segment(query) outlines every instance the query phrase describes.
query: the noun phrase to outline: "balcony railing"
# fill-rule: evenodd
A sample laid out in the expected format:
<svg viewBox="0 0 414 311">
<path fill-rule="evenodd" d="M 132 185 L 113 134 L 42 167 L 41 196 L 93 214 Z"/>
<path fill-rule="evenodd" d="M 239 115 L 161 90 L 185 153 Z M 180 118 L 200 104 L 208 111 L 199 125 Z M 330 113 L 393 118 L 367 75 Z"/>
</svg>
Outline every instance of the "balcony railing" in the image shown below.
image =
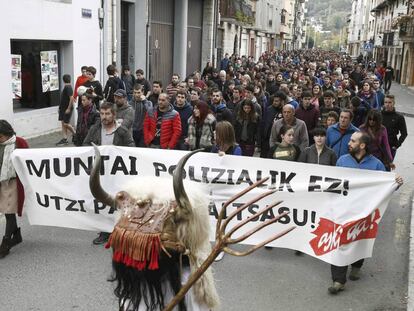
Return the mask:
<svg viewBox="0 0 414 311">
<path fill-rule="evenodd" d="M 411 18 L 411 20 L 405 21 L 400 24 L 399 37 L 400 40 L 404 42 L 414 42 L 414 22 Z"/>
<path fill-rule="evenodd" d="M 221 0 L 220 3 L 220 11 L 221 17 L 234 19 L 240 22 L 248 24 L 254 24 L 255 20 L 253 11 L 251 6 L 247 4 L 245 0 Z"/>
</svg>

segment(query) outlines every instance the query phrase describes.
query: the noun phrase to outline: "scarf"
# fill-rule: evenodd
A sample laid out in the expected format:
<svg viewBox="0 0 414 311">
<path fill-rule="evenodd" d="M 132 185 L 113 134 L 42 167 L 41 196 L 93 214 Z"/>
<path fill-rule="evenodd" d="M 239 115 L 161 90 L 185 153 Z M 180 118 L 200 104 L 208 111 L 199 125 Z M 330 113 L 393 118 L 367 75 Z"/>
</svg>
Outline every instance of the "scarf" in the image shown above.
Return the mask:
<svg viewBox="0 0 414 311">
<path fill-rule="evenodd" d="M 366 98 L 370 98 L 371 96 L 371 91 L 363 91 L 362 93 Z"/>
<path fill-rule="evenodd" d="M 0 144 L 0 146 L 4 146 L 3 159 L 1 167 L 0 176 L 0 182 L 4 181 L 8 181 L 11 179 L 16 177 L 16 173 L 11 160 L 11 155 L 15 148 L 16 138 L 15 134 L 11 137 L 6 141 Z"/>
</svg>

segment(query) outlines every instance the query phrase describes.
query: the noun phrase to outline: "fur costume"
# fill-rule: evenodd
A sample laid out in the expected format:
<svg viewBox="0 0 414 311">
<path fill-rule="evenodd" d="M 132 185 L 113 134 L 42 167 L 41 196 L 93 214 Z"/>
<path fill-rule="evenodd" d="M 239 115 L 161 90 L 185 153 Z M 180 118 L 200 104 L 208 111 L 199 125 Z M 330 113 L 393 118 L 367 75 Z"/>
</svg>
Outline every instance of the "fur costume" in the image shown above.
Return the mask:
<svg viewBox="0 0 414 311">
<path fill-rule="evenodd" d="M 185 157 L 180 161 L 181 169 L 177 169 L 172 180 L 153 177 L 141 177 L 130 181 L 114 198 L 101 188 L 99 178 L 100 156 L 99 151 L 95 146 L 96 160 L 90 176 L 90 185 L 91 191 L 95 198 L 107 205 L 117 207 L 119 219 L 105 247 L 113 249 L 113 273 L 112 281 L 117 283 L 114 292 L 118 299 L 121 310 L 141 310 L 143 302 L 148 310 L 161 310 L 169 303 L 167 291 L 172 291 L 172 296 L 176 295 L 181 288 L 182 276 L 184 270 L 196 271 L 205 260 L 211 251 L 209 240 L 209 232 L 210 228 L 208 210 L 208 203 L 203 193 L 192 184 L 187 184 L 185 188 L 189 190 L 188 195 L 185 189 L 182 175 L 182 167 L 190 155 Z M 211 309 L 217 308 L 219 300 L 210 268 L 197 280 L 192 288 L 192 292 L 196 302 Z M 180 311 L 188 310 L 183 299 L 177 306 Z"/>
</svg>

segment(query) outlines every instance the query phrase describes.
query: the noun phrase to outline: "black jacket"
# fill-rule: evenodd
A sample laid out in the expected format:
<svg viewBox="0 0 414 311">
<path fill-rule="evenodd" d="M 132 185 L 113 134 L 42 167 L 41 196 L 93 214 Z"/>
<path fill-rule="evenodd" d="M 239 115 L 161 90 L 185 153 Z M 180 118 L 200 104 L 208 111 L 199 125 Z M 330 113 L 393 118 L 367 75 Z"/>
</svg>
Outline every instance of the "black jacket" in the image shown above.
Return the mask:
<svg viewBox="0 0 414 311">
<path fill-rule="evenodd" d="M 119 89 L 125 89 L 124 85 L 121 79 L 117 77 L 113 76 L 111 76 L 107 81 L 103 92 L 105 100 L 109 102 L 114 103 L 114 93 Z"/>
<path fill-rule="evenodd" d="M 305 148 L 305 149 L 300 155 L 298 161 L 300 162 L 318 164 L 324 165 L 335 166 L 336 165 L 337 157 L 335 152 L 330 148 L 326 146 L 323 149 L 320 155 L 319 156 L 315 145 L 316 144 L 314 144 L 309 147 Z"/>
<path fill-rule="evenodd" d="M 91 107 L 89 112 L 84 110 L 81 104 L 78 107 L 78 117 L 76 129 L 76 133 L 73 138 L 75 146 L 80 146 L 82 145 L 84 140 L 87 135 L 89 130 L 94 124 L 99 123 L 100 123 L 100 115 L 95 106 L 94 105 Z M 85 113 L 89 113 L 88 114 L 85 120 Z"/>
<path fill-rule="evenodd" d="M 397 148 L 401 146 L 407 136 L 407 129 L 405 119 L 403 115 L 394 111 L 389 112 L 384 110 L 382 111 L 383 123 L 384 127 L 386 127 L 388 135 L 389 144 L 391 148 Z M 401 135 L 398 137 L 399 133 Z"/>
<path fill-rule="evenodd" d="M 257 140 L 258 137 L 259 119 L 255 122 L 248 122 L 247 127 L 247 140 L 243 141 L 241 139 L 243 127 L 243 121 L 237 118 L 234 125 L 236 142 L 240 144 L 240 143 L 244 143 L 248 145 L 254 145 L 258 139 Z"/>
</svg>

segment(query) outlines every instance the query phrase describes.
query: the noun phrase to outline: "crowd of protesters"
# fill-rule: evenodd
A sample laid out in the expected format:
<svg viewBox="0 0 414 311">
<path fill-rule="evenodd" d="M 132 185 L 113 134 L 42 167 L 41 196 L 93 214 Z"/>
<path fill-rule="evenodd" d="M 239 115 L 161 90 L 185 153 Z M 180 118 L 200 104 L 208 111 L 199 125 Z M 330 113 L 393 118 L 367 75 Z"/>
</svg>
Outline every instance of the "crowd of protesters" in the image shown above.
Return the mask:
<svg viewBox="0 0 414 311">
<path fill-rule="evenodd" d="M 94 144 L 144 147 L 162 149 L 194 150 L 202 148 L 206 152 L 293 161 L 325 165 L 331 165 L 389 171 L 395 169 L 394 159 L 399 148 L 408 136 L 404 116 L 395 111 L 395 96 L 389 93 L 389 66 L 383 62 L 379 65 L 363 66 L 346 55 L 320 50 L 302 50 L 298 51 L 277 51 L 263 54 L 257 61 L 250 57 L 226 54 L 215 69 L 209 61 L 203 69 L 183 78 L 174 73 L 166 86 L 160 81 L 147 81 L 143 69 L 137 69 L 134 76 L 128 67 L 124 66 L 120 75 L 114 64 L 107 67 L 108 78 L 104 87 L 95 79 L 96 69 L 91 66 L 82 66 L 82 74 L 77 79 L 73 90 L 70 75 L 63 75 L 64 86 L 59 107 L 59 119 L 62 123 L 63 139 L 56 144 L 60 146 L 68 144 L 68 137 L 72 135 L 74 144 L 78 146 Z M 26 143 L 15 135 L 14 131 L 6 120 L 0 120 L 0 170 L 1 174 L 0 197 L 2 201 L 9 198 L 8 209 L 0 209 L 6 216 L 6 233 L 0 246 L 0 259 L 9 254 L 11 248 L 22 241 L 20 230 L 17 226 L 15 214 L 20 212 L 19 183 L 11 166 L 10 156 L 12 149 L 28 147 Z M 332 266 L 332 276 L 334 283 L 328 292 L 335 294 L 344 289 L 347 268 Z M 362 261 L 353 264 L 349 279 L 358 279 Z M 102 244 L 107 241 L 109 233 L 101 232 L 93 244 Z M 77 119 L 76 128 L 69 125 L 74 108 L 77 101 Z M 398 176 L 396 180 L 400 186 L 403 180 Z M 386 84 L 386 93 L 381 87 Z"/>
<path fill-rule="evenodd" d="M 259 155 L 264 158 L 275 158 L 273 146 L 282 144 L 281 130 L 284 125 L 293 129 L 293 144 L 302 152 L 314 142 L 313 131 L 320 128 L 327 128 L 327 146 L 333 149 L 338 157 L 347 152 L 347 144 L 352 133 L 360 129 L 368 133 L 372 139 L 371 146 L 375 155 L 389 168 L 393 168 L 393 157 L 407 135 L 404 118 L 394 111 L 395 97 L 385 93 L 382 88 L 386 64 L 365 67 L 346 56 L 332 52 L 317 50 L 297 51 L 280 51 L 264 54 L 256 61 L 251 57 L 225 55 L 215 69 L 209 61 L 203 69 L 185 77 L 173 74 L 169 85 L 163 85 L 161 81 L 149 81 L 145 79 L 143 69 L 138 69 L 133 76 L 128 66 L 123 66 L 120 76 L 116 67 L 112 65 L 107 66 L 108 79 L 104 87 L 95 79 L 96 69 L 92 67 L 82 66 L 82 74 L 76 81 L 73 99 L 69 100 L 71 89 L 65 88 L 59 113 L 64 136 L 58 145 L 68 144 L 67 136 L 73 133 L 75 145 L 82 145 L 90 128 L 99 120 L 99 103 L 106 102 L 114 103 L 116 117 L 131 133 L 136 146 L 169 149 L 191 150 L 201 148 L 210 151 L 218 147 L 215 137 L 216 123 L 226 121 L 233 126 L 236 145 L 240 147 L 242 156 Z M 78 121 L 75 129 L 70 126 L 68 121 L 76 98 L 78 102 Z M 65 83 L 70 86 L 70 78 L 65 74 Z M 394 113 L 397 118 L 389 118 Z"/>
</svg>

